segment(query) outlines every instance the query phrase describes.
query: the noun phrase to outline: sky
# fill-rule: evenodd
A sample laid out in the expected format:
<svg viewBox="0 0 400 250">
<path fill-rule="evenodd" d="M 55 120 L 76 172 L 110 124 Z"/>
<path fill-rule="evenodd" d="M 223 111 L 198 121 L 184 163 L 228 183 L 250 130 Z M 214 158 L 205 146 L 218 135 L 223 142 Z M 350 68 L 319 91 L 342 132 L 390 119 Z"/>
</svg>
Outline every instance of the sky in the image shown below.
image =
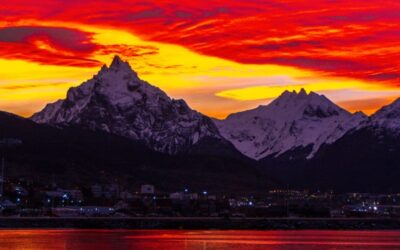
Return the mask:
<svg viewBox="0 0 400 250">
<path fill-rule="evenodd" d="M 369 115 L 400 96 L 400 0 L 336 0 L 267 0 L 225 0 L 189 1 L 185 0 L 165 1 L 99 0 L 95 1 L 81 0 L 20 0 L 0 1 L 0 109 L 27 117 L 40 110 L 48 103 L 65 97 L 68 88 L 75 86 L 92 77 L 103 64 L 109 64 L 115 54 L 128 61 L 141 78 L 159 87 L 172 97 L 185 99 L 191 107 L 212 117 L 223 118 L 229 114 L 267 104 L 286 90 L 299 90 L 303 88 L 323 94 L 351 112 L 362 110 Z"/>
</svg>

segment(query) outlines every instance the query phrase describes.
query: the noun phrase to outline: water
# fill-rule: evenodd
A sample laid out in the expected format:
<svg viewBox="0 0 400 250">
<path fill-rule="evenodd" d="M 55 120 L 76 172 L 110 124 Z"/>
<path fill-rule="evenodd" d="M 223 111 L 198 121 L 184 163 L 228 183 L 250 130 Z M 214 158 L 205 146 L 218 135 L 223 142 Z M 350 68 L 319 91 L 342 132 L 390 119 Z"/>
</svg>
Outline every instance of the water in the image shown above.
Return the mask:
<svg viewBox="0 0 400 250">
<path fill-rule="evenodd" d="M 158 250 L 257 250 L 261 249 L 276 250 L 289 250 L 296 249 L 304 250 L 323 249 L 336 250 L 340 249 L 363 250 L 400 249 L 400 231 L 322 231 L 318 230 L 308 231 L 205 231 L 147 230 L 0 230 L 0 249 L 19 250 L 68 249 L 74 250 L 93 249 L 98 250 L 113 249 Z"/>
</svg>

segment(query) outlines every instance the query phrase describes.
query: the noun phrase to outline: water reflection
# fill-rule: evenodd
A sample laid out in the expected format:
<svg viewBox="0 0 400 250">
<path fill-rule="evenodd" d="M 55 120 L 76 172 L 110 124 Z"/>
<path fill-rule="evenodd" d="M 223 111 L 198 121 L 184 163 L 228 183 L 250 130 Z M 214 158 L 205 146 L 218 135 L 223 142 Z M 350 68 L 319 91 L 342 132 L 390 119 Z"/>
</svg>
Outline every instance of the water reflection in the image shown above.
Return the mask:
<svg viewBox="0 0 400 250">
<path fill-rule="evenodd" d="M 167 230 L 51 230 L 1 230 L 0 235 L 0 249 L 20 250 L 64 249 L 79 250 L 94 249 L 98 250 L 115 249 L 160 250 L 255 250 L 263 249 L 274 250 L 285 250 L 298 249 L 302 250 L 327 249 L 331 250 L 344 249 L 360 250 L 369 249 L 373 250 L 384 249 L 400 249 L 400 232 L 396 231 L 280 231 L 189 231 Z"/>
</svg>

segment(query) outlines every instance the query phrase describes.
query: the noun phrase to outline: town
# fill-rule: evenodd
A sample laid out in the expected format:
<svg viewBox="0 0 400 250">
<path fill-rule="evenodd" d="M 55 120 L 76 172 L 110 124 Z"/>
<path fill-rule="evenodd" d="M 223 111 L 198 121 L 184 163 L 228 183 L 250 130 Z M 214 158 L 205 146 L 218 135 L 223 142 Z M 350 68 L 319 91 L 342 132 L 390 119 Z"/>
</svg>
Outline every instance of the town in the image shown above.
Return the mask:
<svg viewBox="0 0 400 250">
<path fill-rule="evenodd" d="M 131 190 L 116 183 L 102 184 L 94 184 L 86 187 L 64 188 L 54 183 L 46 186 L 22 179 L 16 180 L 5 180 L 1 183 L 0 196 L 0 215 L 4 217 L 154 217 L 198 217 L 251 218 L 274 217 L 285 218 L 353 218 L 368 217 L 391 218 L 400 217 L 400 193 L 390 194 L 346 193 L 340 193 L 303 190 L 266 190 L 264 195 L 232 195 L 214 194 L 205 190 L 194 192 L 188 187 L 172 192 L 164 192 L 156 189 L 155 185 L 147 184 L 142 185 L 136 190 Z"/>
</svg>

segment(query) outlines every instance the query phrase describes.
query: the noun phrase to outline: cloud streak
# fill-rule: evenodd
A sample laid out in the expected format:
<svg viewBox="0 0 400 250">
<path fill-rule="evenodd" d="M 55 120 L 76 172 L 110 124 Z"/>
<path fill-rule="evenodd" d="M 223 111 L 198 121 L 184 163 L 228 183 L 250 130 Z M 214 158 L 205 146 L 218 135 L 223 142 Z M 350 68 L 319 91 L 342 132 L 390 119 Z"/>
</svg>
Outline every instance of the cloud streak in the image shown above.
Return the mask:
<svg viewBox="0 0 400 250">
<path fill-rule="evenodd" d="M 10 59 L 20 59 L 37 62 L 45 64 L 91 67 L 101 65 L 98 61 L 91 59 L 90 55 L 99 49 L 98 45 L 91 42 L 92 34 L 73 29 L 66 28 L 52 27 L 16 26 L 18 27 L 5 27 L 0 29 L 0 57 Z"/>
<path fill-rule="evenodd" d="M 233 0 L 200 2 L 186 1 L 145 1 L 135 2 L 123 0 L 115 1 L 73 1 L 67 2 L 59 0 L 54 1 L 44 0 L 40 6 L 29 0 L 18 0 L 17 3 L 5 3 L 0 7 L 0 11 L 8 22 L 15 22 L 24 19 L 32 19 L 56 21 L 75 22 L 92 25 L 101 25 L 128 30 L 148 40 L 178 44 L 200 53 L 248 64 L 274 64 L 287 65 L 317 71 L 336 76 L 346 76 L 398 85 L 398 77 L 400 66 L 400 4 L 395 0 L 376 1 L 347 1 L 341 0 L 333 2 L 328 0 L 318 1 L 291 0 L 287 1 L 270 0 L 266 1 L 243 1 Z M 59 46 L 60 51 L 69 52 L 73 51 L 74 56 L 60 55 L 66 60 L 76 60 L 74 64 L 92 66 L 97 63 L 87 59 L 93 51 L 101 48 L 90 42 L 90 34 L 64 29 L 59 30 L 38 28 L 33 32 L 33 27 L 24 27 L 13 31 L 11 37 L 24 36 L 28 33 L 37 35 L 43 33 L 49 46 Z"/>
</svg>

